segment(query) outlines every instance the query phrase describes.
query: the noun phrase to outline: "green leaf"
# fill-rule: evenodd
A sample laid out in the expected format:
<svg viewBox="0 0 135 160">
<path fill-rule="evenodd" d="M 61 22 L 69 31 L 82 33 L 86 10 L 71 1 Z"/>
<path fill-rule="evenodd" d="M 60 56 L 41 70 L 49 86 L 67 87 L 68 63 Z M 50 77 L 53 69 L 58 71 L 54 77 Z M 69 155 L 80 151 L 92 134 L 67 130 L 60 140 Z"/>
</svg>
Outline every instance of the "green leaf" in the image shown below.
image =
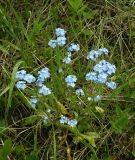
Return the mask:
<svg viewBox="0 0 135 160">
<path fill-rule="evenodd" d="M 3 148 L 0 150 L 0 156 L 2 159 L 3 160 L 7 160 L 7 157 L 10 153 L 12 149 L 12 141 L 9 139 L 5 141 L 4 144 Z"/>
<path fill-rule="evenodd" d="M 69 3 L 74 10 L 77 11 L 80 7 L 82 3 L 82 0 L 68 0 Z"/>
<path fill-rule="evenodd" d="M 135 151 L 133 151 L 132 154 L 135 158 Z"/>
<path fill-rule="evenodd" d="M 13 89 L 15 85 L 16 80 L 15 75 L 19 67 L 23 62 L 24 61 L 20 61 L 17 63 L 16 64 L 13 69 L 13 71 L 11 77 L 11 81 L 9 87 L 9 93 L 7 105 L 9 107 L 11 107 L 12 97 Z"/>
<path fill-rule="evenodd" d="M 32 153 L 26 157 L 26 160 L 39 160 L 39 159 L 35 153 Z"/>
<path fill-rule="evenodd" d="M 83 17 L 86 19 L 90 19 L 94 18 L 94 16 L 99 12 L 96 10 L 92 10 L 89 12 L 83 12 Z"/>
<path fill-rule="evenodd" d="M 3 133 L 6 128 L 5 120 L 0 120 L 0 134 Z"/>
<path fill-rule="evenodd" d="M 0 93 L 0 97 L 6 93 L 8 91 L 10 87 L 8 86 Z"/>
<path fill-rule="evenodd" d="M 129 121 L 128 118 L 128 114 L 129 110 L 124 110 L 123 112 L 119 106 L 116 107 L 116 112 L 117 116 L 116 116 L 115 120 L 114 120 L 111 122 L 113 129 L 116 133 L 120 133 L 120 134 L 125 130 L 127 129 L 128 121 Z"/>
<path fill-rule="evenodd" d="M 94 147 L 96 147 L 95 143 L 95 139 L 100 137 L 99 136 L 96 132 L 88 132 L 85 134 L 81 134 L 82 137 L 88 141 L 89 141 L 90 144 Z"/>
<path fill-rule="evenodd" d="M 9 53 L 5 47 L 1 45 L 0 46 L 0 50 L 4 53 L 8 54 Z"/>
<path fill-rule="evenodd" d="M 28 125 L 30 125 L 34 123 L 38 120 L 39 120 L 40 116 L 38 115 L 33 115 L 29 117 L 28 116 L 25 120 L 25 124 Z"/>
<path fill-rule="evenodd" d="M 63 114 L 67 114 L 67 110 L 63 104 L 59 102 L 55 96 L 53 94 L 53 99 L 55 100 L 56 106 L 59 112 L 61 112 Z"/>
<path fill-rule="evenodd" d="M 80 133 L 76 132 L 78 131 L 72 130 L 72 133 L 73 131 L 76 135 L 76 139 L 79 141 L 87 140 L 90 144 L 92 146 L 96 148 L 95 139 L 100 137 L 99 136 L 96 132 L 88 132 L 84 134 Z"/>
<path fill-rule="evenodd" d="M 42 28 L 44 24 L 44 22 L 39 22 L 39 18 L 35 20 L 34 19 L 33 27 L 29 35 L 28 36 L 28 43 L 32 43 L 35 39 L 37 35 L 38 35 Z"/>
<path fill-rule="evenodd" d="M 0 39 L 0 41 L 4 43 L 5 45 L 9 45 L 10 46 L 16 50 L 20 51 L 20 48 L 14 44 L 6 40 Z"/>
</svg>

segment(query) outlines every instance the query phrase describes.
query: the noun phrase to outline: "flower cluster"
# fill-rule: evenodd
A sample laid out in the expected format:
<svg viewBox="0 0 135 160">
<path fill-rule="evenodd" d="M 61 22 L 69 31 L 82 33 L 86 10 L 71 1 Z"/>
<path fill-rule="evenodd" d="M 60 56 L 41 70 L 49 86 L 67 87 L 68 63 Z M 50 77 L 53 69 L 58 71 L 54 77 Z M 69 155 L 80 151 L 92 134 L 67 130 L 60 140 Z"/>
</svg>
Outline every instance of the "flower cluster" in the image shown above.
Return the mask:
<svg viewBox="0 0 135 160">
<path fill-rule="evenodd" d="M 25 70 L 21 70 L 16 72 L 16 77 L 19 81 L 16 83 L 16 87 L 19 89 L 20 89 L 24 90 L 27 86 L 26 87 L 26 82 L 29 83 L 35 82 L 36 80 L 36 78 L 31 74 L 27 74 Z"/>
<path fill-rule="evenodd" d="M 100 48 L 99 50 L 94 50 L 90 51 L 88 55 L 87 54 L 87 59 L 92 59 L 90 60 L 96 61 L 98 57 L 102 55 L 103 54 L 108 55 L 109 52 L 108 49 L 104 48 Z"/>
<path fill-rule="evenodd" d="M 71 60 L 72 52 L 78 52 L 80 49 L 80 45 L 79 44 L 71 43 L 67 50 L 67 55 L 68 53 L 67 58 L 66 56 L 63 60 L 63 63 L 67 64 L 71 63 Z"/>
<path fill-rule="evenodd" d="M 51 90 L 47 87 L 45 85 L 41 85 L 43 86 L 39 89 L 38 93 L 41 94 L 45 95 L 46 96 L 51 94 Z"/>
<path fill-rule="evenodd" d="M 66 124 L 72 127 L 76 126 L 78 122 L 77 121 L 76 119 L 69 120 L 66 116 L 61 115 L 60 122 L 62 124 Z"/>
<path fill-rule="evenodd" d="M 77 82 L 77 77 L 74 75 L 69 75 L 65 78 L 65 82 L 67 83 L 67 86 L 70 86 L 74 88 L 75 86 L 76 80 Z"/>
<path fill-rule="evenodd" d="M 80 49 L 80 45 L 78 44 L 71 43 L 68 49 L 67 48 L 68 52 L 76 52 L 74 51 L 78 52 Z"/>
<path fill-rule="evenodd" d="M 38 72 L 38 77 L 36 78 L 31 74 L 26 74 L 28 73 L 24 70 L 21 70 L 16 72 L 16 77 L 19 81 L 16 83 L 16 87 L 21 90 L 23 90 L 27 87 L 26 83 L 32 84 L 31 83 L 35 82 L 36 85 L 40 87 L 38 91 L 39 94 L 42 94 L 46 96 L 51 94 L 51 90 L 47 87 L 44 84 L 47 79 L 50 78 L 50 73 L 48 68 L 46 67 L 44 68 L 39 71 Z M 35 108 L 36 107 L 37 99 L 36 97 L 32 97 L 30 100 L 30 104 L 32 108 Z"/>
<path fill-rule="evenodd" d="M 38 77 L 36 81 L 36 84 L 41 87 L 45 81 L 46 80 L 49 78 L 50 78 L 50 73 L 48 68 L 46 67 L 44 68 L 39 71 L 38 72 Z"/>
<path fill-rule="evenodd" d="M 67 64 L 71 63 L 72 59 L 71 61 L 71 54 L 67 54 L 69 55 L 63 59 L 63 63 Z"/>
<path fill-rule="evenodd" d="M 108 87 L 112 89 L 116 89 L 116 83 L 114 82 L 107 82 L 108 78 L 108 76 L 114 74 L 116 72 L 116 68 L 115 65 L 114 65 L 110 63 L 105 60 L 101 60 L 100 62 L 93 67 L 94 72 L 90 72 L 86 74 L 86 77 L 85 77 L 88 82 L 90 80 L 95 82 L 98 83 L 105 83 L 107 86 Z"/>
<path fill-rule="evenodd" d="M 66 31 L 64 29 L 58 28 L 55 30 L 55 33 L 57 37 L 55 40 L 50 40 L 48 43 L 49 46 L 53 48 L 56 48 L 57 45 L 63 47 L 66 43 L 66 36 L 65 38 Z"/>
</svg>

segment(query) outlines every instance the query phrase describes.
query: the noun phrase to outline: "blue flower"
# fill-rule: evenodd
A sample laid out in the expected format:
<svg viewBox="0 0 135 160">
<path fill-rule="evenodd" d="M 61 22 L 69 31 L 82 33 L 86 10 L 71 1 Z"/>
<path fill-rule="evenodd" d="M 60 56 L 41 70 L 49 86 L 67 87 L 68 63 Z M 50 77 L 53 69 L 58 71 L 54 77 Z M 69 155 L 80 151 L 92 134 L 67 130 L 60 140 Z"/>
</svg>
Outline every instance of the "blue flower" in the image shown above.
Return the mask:
<svg viewBox="0 0 135 160">
<path fill-rule="evenodd" d="M 37 99 L 34 97 L 33 96 L 30 100 L 30 104 L 32 108 L 35 108 L 36 107 Z"/>
<path fill-rule="evenodd" d="M 106 82 L 107 87 L 108 87 L 112 89 L 116 89 L 117 87 L 116 83 L 112 81 L 110 82 Z"/>
<path fill-rule="evenodd" d="M 55 34 L 59 37 L 60 36 L 61 37 L 65 36 L 66 32 L 64 29 L 60 28 L 56 28 L 55 30 Z"/>
<path fill-rule="evenodd" d="M 63 59 L 63 63 L 68 64 L 70 64 L 72 60 L 71 59 L 70 57 L 66 57 Z"/>
<path fill-rule="evenodd" d="M 84 91 L 81 89 L 77 89 L 76 91 L 76 95 L 79 96 L 84 96 Z"/>
<path fill-rule="evenodd" d="M 108 76 L 109 75 L 103 72 L 102 72 L 98 74 L 96 82 L 99 83 L 105 83 L 107 80 Z"/>
<path fill-rule="evenodd" d="M 92 50 L 92 52 L 91 50 L 87 56 L 87 59 L 92 59 L 90 60 L 96 61 L 96 60 L 101 54 L 101 52 L 99 51 Z"/>
<path fill-rule="evenodd" d="M 74 88 L 75 86 L 75 82 L 77 81 L 77 77 L 74 75 L 69 75 L 65 78 L 65 82 L 67 83 L 67 86 L 70 86 Z"/>
<path fill-rule="evenodd" d="M 88 74 L 87 72 L 85 79 L 86 77 L 87 82 L 88 80 L 97 81 L 97 73 L 93 72 L 89 72 Z"/>
<path fill-rule="evenodd" d="M 24 70 L 19 70 L 21 71 L 17 71 L 16 74 L 16 78 L 20 80 L 24 80 L 24 76 L 26 75 L 26 71 Z"/>
<path fill-rule="evenodd" d="M 96 61 L 98 57 L 102 55 L 104 52 L 107 56 L 109 52 L 108 49 L 104 48 L 100 48 L 99 50 L 91 50 L 87 56 L 87 59 L 92 59 L 90 60 Z"/>
<path fill-rule="evenodd" d="M 26 82 L 24 81 L 19 81 L 16 83 L 16 87 L 19 89 L 20 89 L 24 90 L 26 87 Z"/>
<path fill-rule="evenodd" d="M 44 82 L 43 78 L 39 76 L 37 79 L 36 84 L 36 85 L 40 87 L 43 86 Z"/>
<path fill-rule="evenodd" d="M 62 124 L 66 124 L 68 122 L 68 118 L 62 115 L 61 116 L 60 123 Z"/>
<path fill-rule="evenodd" d="M 70 120 L 68 121 L 68 125 L 72 127 L 76 126 L 78 122 L 77 121 L 76 119 L 72 119 L 74 120 Z"/>
<path fill-rule="evenodd" d="M 49 46 L 53 48 L 56 48 L 57 44 L 57 40 L 50 40 L 48 43 Z"/>
<path fill-rule="evenodd" d="M 104 60 L 102 60 L 94 67 L 94 70 L 98 71 L 98 72 L 105 72 L 110 75 L 113 74 L 116 72 L 116 66 Z M 101 66 L 102 66 L 102 67 Z M 102 69 L 101 69 L 102 68 Z"/>
<path fill-rule="evenodd" d="M 98 50 L 106 54 L 107 56 L 109 52 L 107 48 L 101 48 Z"/>
<path fill-rule="evenodd" d="M 94 101 L 97 102 L 101 100 L 101 96 L 100 95 L 96 95 L 98 96 L 94 97 Z"/>
<path fill-rule="evenodd" d="M 29 74 L 26 74 L 24 77 L 24 79 L 27 83 L 31 83 L 36 81 L 36 79 L 33 75 Z"/>
<path fill-rule="evenodd" d="M 48 68 L 46 67 L 44 68 L 39 71 L 38 72 L 39 77 L 41 77 L 43 81 L 48 78 L 50 78 L 50 73 Z"/>
<path fill-rule="evenodd" d="M 44 85 L 39 89 L 38 93 L 41 94 L 45 95 L 46 96 L 51 94 L 51 90 Z"/>
<path fill-rule="evenodd" d="M 96 64 L 93 68 L 93 70 L 99 72 L 100 73 L 104 72 L 104 70 L 103 65 L 100 64 Z M 107 69 L 106 68 L 106 70 L 107 70 Z"/>
<path fill-rule="evenodd" d="M 76 51 L 76 52 L 80 50 L 80 45 L 78 44 L 71 43 L 69 48 L 68 49 L 67 48 L 68 52 L 72 52 Z"/>
<path fill-rule="evenodd" d="M 56 40 L 58 45 L 62 47 L 66 44 L 66 38 L 64 37 L 57 37 L 57 39 Z"/>
<path fill-rule="evenodd" d="M 46 67 L 44 68 L 39 71 L 38 72 L 38 77 L 36 83 L 37 85 L 41 87 L 44 83 L 46 79 L 50 78 L 50 73 L 48 68 Z"/>
</svg>

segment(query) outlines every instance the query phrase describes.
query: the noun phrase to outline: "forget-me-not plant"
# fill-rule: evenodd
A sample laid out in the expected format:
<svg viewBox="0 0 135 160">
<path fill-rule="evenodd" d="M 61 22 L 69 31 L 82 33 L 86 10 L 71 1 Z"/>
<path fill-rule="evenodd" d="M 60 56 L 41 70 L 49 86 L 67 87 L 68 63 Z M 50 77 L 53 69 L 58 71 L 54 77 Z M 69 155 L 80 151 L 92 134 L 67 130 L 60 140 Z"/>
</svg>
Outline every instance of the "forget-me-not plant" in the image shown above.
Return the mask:
<svg viewBox="0 0 135 160">
<path fill-rule="evenodd" d="M 97 84 L 104 84 L 104 86 L 112 89 L 116 89 L 117 87 L 116 83 L 112 81 L 110 81 L 111 76 L 116 73 L 116 67 L 115 65 L 110 63 L 103 59 L 101 60 L 98 59 L 99 57 L 103 55 L 107 56 L 109 54 L 109 50 L 106 48 L 101 48 L 99 49 L 90 51 L 86 58 L 89 61 L 93 60 L 95 64 L 97 58 L 98 62 L 94 65 L 92 70 L 87 72 L 88 73 L 84 73 L 84 78 L 88 84 L 90 80 L 91 81 L 95 82 L 97 86 Z M 28 85 L 32 86 L 37 87 L 36 91 L 32 88 L 33 90 L 37 92 L 36 97 L 31 97 L 30 99 L 30 103 L 31 107 L 35 109 L 35 110 L 39 108 L 37 107 L 40 103 L 40 100 L 39 100 L 41 96 L 46 96 L 51 95 L 53 91 L 53 87 L 51 87 L 51 89 L 47 87 L 48 82 L 49 84 L 49 79 L 51 79 L 51 74 L 49 68 L 45 67 L 38 71 L 37 76 L 30 74 L 29 74 L 24 70 L 17 71 L 15 76 L 17 80 L 16 87 L 21 90 L 24 90 L 27 86 Z M 95 96 L 91 95 L 93 93 L 89 93 L 89 96 L 87 97 L 86 98 L 87 93 L 86 92 L 85 94 L 83 89 L 86 83 L 85 82 L 80 84 L 78 83 L 77 85 L 76 83 L 78 79 L 73 73 L 67 75 L 69 76 L 63 77 L 63 79 L 67 85 L 67 87 L 72 87 L 73 93 L 76 98 L 80 99 L 81 98 L 77 96 L 84 96 L 83 98 L 85 99 L 85 97 L 87 101 L 92 101 L 92 103 L 98 103 L 102 98 L 102 93 L 101 96 L 98 92 L 99 95 L 98 95 L 94 93 Z M 69 64 L 71 63 L 73 58 L 72 56 L 73 52 L 78 52 L 81 48 L 79 44 L 74 43 L 70 43 L 69 47 L 67 48 L 66 49 L 67 56 L 59 60 L 63 63 L 57 69 L 57 73 L 54 74 L 57 74 L 65 71 L 66 69 L 65 64 Z M 64 29 L 60 28 L 56 28 L 55 31 L 56 39 L 52 40 L 49 41 L 48 44 L 50 47 L 55 49 L 58 46 L 63 47 L 66 43 L 67 39 L 66 38 L 66 32 Z M 78 123 L 77 119 L 73 119 L 69 118 L 64 115 L 61 115 L 59 122 L 60 124 L 67 125 L 71 127 L 75 127 Z M 48 116 L 43 117 L 43 122 L 47 123 L 49 122 L 48 117 Z M 49 110 L 46 110 L 47 115 L 52 114 L 53 110 L 47 109 Z M 51 98 L 54 96 L 51 96 L 47 98 Z M 62 77 L 65 74 L 61 74 Z M 83 104 L 81 103 L 79 102 L 79 104 Z M 55 97 L 55 92 L 54 95 Z"/>
</svg>

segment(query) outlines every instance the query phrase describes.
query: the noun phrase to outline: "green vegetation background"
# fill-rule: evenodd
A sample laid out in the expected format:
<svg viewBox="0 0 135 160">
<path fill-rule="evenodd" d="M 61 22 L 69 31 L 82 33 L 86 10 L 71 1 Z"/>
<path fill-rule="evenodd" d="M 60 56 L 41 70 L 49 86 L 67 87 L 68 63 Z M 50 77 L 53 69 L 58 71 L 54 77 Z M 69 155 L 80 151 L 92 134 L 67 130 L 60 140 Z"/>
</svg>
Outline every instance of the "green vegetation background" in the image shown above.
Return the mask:
<svg viewBox="0 0 135 160">
<path fill-rule="evenodd" d="M 15 160 L 52 160 L 50 159 L 59 160 L 135 160 L 135 1 L 133 0 L 56 0 L 1 0 L 0 3 L 0 160 Z M 42 112 L 35 114 L 28 104 L 29 93 L 24 94 L 19 92 L 14 86 L 15 84 L 14 73 L 21 67 L 25 67 L 29 72 L 34 73 L 39 69 L 47 65 L 53 73 L 57 70 L 56 66 L 54 63 L 55 57 L 52 50 L 48 45 L 48 41 L 54 37 L 54 30 L 59 27 L 64 28 L 67 32 L 67 37 L 68 43 L 75 42 L 81 44 L 81 52 L 76 53 L 73 65 L 69 67 L 70 71 L 75 70 L 79 78 L 83 77 L 83 73 L 90 68 L 90 64 L 86 64 L 85 58 L 89 50 L 101 47 L 105 47 L 109 49 L 110 53 L 108 60 L 116 65 L 117 69 L 117 73 L 113 78 L 117 81 L 118 89 L 114 92 L 106 91 L 104 95 L 104 100 L 100 103 L 98 112 L 94 109 L 90 115 L 89 108 L 80 121 L 79 130 L 83 135 L 81 136 L 77 133 L 58 125 L 53 125 L 45 126 L 37 117 L 41 116 Z M 72 97 L 72 92 L 68 90 L 65 94 L 57 75 L 53 74 L 52 81 L 52 85 L 54 89 L 54 93 L 57 98 L 56 105 L 74 106 L 73 110 L 78 112 L 78 100 Z M 60 51 L 61 57 L 64 52 Z M 97 133 L 99 137 L 95 134 L 91 133 Z M 89 106 L 89 104 L 84 105 Z"/>
</svg>

